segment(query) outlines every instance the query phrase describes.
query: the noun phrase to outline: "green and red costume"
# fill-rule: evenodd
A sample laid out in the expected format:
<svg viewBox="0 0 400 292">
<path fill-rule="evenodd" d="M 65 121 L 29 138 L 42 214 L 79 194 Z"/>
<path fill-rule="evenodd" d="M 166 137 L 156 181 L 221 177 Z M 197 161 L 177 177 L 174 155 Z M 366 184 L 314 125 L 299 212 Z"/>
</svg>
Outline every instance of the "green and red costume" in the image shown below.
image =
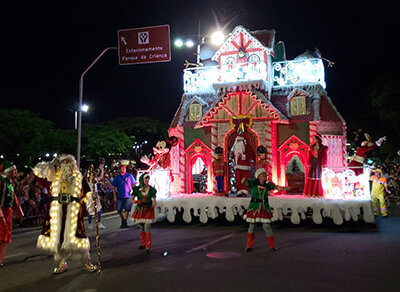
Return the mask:
<svg viewBox="0 0 400 292">
<path fill-rule="evenodd" d="M 0 242 L 5 243 L 11 243 L 12 223 L 12 210 L 20 208 L 20 205 L 14 191 L 14 187 L 10 181 L 2 176 L 0 176 L 0 207 L 2 211 L 3 215 L 3 220 L 0 220 Z"/>
<path fill-rule="evenodd" d="M 267 182 L 265 186 L 258 185 L 256 180 L 247 180 L 248 186 L 250 190 L 251 194 L 251 198 L 245 217 L 246 221 L 250 223 L 270 223 L 272 215 L 268 201 L 269 192 L 276 188 L 275 184 L 271 182 Z"/>
<path fill-rule="evenodd" d="M 157 191 L 154 187 L 150 186 L 148 192 L 146 193 L 143 192 L 143 186 L 142 185 L 138 186 L 135 186 L 132 191 L 132 196 L 137 198 L 137 204 L 134 211 L 132 215 L 133 220 L 137 223 L 153 223 L 155 216 L 154 210 L 154 206 L 152 206 L 152 199 L 157 197 L 156 196 Z"/>
</svg>

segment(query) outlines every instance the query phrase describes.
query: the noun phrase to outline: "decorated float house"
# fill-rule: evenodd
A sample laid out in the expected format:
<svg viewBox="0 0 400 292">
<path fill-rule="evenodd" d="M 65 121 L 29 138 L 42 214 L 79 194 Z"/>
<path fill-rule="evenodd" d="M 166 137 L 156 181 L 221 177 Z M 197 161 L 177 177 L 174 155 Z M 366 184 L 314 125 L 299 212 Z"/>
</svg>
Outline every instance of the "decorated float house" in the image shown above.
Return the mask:
<svg viewBox="0 0 400 292">
<path fill-rule="evenodd" d="M 291 187 L 292 192 L 302 193 L 305 177 L 305 168 L 307 161 L 307 152 L 313 136 L 317 133 L 322 136 L 323 142 L 328 148 L 327 167 L 337 170 L 343 170 L 346 165 L 346 123 L 335 107 L 326 90 L 323 59 L 315 52 L 307 52 L 290 61 L 286 59 L 284 42 L 275 42 L 275 30 L 250 31 L 242 26 L 237 26 L 208 60 L 202 60 L 203 64 L 193 68 L 186 68 L 183 75 L 184 89 L 180 104 L 170 126 L 169 135 L 178 137 L 180 143 L 171 149 L 171 168 L 174 179 L 171 185 L 171 194 L 187 194 L 203 192 L 216 194 L 216 184 L 211 166 L 214 159 L 214 152 L 217 146 L 222 147 L 224 160 L 227 164 L 224 186 L 225 193 L 236 193 L 232 153 L 236 139 L 239 135 L 245 138 L 247 155 L 253 167 L 257 161 L 257 146 L 265 146 L 266 166 L 269 178 L 278 185 Z"/>
</svg>

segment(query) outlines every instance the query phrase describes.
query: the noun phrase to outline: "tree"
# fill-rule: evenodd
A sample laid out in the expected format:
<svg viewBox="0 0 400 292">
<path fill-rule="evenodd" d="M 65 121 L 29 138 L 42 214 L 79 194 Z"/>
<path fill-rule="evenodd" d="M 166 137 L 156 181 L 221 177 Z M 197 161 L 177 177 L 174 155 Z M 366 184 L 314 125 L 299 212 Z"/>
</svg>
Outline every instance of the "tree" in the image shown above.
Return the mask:
<svg viewBox="0 0 400 292">
<path fill-rule="evenodd" d="M 129 151 L 133 145 L 133 141 L 131 138 L 118 128 L 110 125 L 84 125 L 82 131 L 82 151 L 83 161 L 90 162 L 94 162 L 101 157 L 109 157 L 124 158 L 129 155 Z"/>
<path fill-rule="evenodd" d="M 55 134 L 54 124 L 52 122 L 45 120 L 34 114 L 26 110 L 18 110 L 0 109 L 0 124 L 2 125 L 2 129 L 0 132 L 0 154 L 3 155 L 4 159 L 12 161 L 22 168 L 24 165 L 31 166 L 45 153 L 51 150 L 51 141 L 48 137 Z"/>
</svg>

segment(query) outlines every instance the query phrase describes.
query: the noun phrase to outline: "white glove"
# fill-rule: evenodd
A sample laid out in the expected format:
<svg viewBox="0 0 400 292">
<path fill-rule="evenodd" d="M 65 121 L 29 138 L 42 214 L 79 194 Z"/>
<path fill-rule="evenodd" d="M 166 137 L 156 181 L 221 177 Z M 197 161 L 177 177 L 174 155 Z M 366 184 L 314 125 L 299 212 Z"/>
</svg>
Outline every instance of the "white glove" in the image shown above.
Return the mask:
<svg viewBox="0 0 400 292">
<path fill-rule="evenodd" d="M 150 161 L 150 160 L 145 154 L 144 156 L 140 158 L 140 161 L 143 163 L 148 165 Z"/>
<path fill-rule="evenodd" d="M 386 140 L 386 136 L 380 138 L 374 143 L 379 147 L 380 147 L 384 140 L 385 141 Z"/>
</svg>

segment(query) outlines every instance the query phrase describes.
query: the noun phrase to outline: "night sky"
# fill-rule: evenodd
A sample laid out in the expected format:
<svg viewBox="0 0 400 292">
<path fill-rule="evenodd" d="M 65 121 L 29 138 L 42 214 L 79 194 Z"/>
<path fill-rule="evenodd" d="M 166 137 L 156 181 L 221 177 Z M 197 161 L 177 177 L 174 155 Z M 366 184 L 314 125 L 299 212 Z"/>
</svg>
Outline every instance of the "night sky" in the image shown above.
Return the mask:
<svg viewBox="0 0 400 292">
<path fill-rule="evenodd" d="M 196 35 L 200 26 L 201 35 L 206 35 L 219 25 L 227 34 L 237 25 L 241 24 L 250 30 L 276 29 L 276 41 L 285 41 L 288 59 L 292 59 L 306 50 L 319 49 L 324 57 L 335 62 L 334 68 L 326 68 L 327 92 L 346 120 L 364 101 L 373 80 L 398 69 L 398 16 L 393 5 L 382 1 L 366 5 L 366 1 L 240 1 L 188 1 L 71 1 L 51 1 L 43 5 L 42 1 L 16 2 L 2 7 L 0 20 L 2 61 L 1 94 L 0 107 L 27 109 L 54 122 L 58 128 L 74 128 L 74 111 L 78 103 L 80 75 L 106 47 L 117 46 L 117 30 L 164 24 L 170 24 L 172 42 L 175 37 Z M 119 66 L 117 51 L 110 51 L 87 73 L 84 82 L 84 102 L 90 105 L 90 113 L 84 115 L 84 122 L 96 123 L 120 117 L 148 116 L 170 123 L 178 106 L 183 92 L 182 71 L 185 59 L 195 62 L 195 48 L 178 50 L 171 46 L 172 62 L 165 63 Z"/>
</svg>

